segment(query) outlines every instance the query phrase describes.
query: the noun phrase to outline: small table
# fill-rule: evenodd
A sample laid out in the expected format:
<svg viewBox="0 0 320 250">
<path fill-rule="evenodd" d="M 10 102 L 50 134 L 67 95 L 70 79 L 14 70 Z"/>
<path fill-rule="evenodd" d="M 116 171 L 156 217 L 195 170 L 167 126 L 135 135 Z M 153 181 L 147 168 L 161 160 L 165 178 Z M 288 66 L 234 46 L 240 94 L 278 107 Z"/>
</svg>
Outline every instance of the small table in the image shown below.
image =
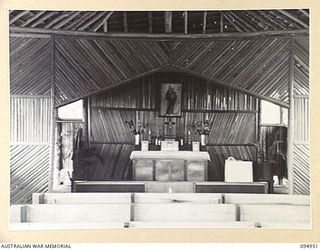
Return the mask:
<svg viewBox="0 0 320 250">
<path fill-rule="evenodd" d="M 180 151 L 133 151 L 130 156 L 133 163 L 132 165 L 133 169 L 133 180 L 142 181 L 207 181 L 207 172 L 208 162 L 210 159 L 208 152 Z"/>
</svg>

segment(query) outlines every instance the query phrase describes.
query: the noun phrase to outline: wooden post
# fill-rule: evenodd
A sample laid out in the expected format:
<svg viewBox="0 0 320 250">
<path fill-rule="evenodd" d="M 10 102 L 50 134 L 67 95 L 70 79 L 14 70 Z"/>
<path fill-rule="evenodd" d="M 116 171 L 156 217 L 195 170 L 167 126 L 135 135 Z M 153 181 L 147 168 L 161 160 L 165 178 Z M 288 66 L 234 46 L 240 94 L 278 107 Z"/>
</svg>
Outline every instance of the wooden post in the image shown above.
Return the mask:
<svg viewBox="0 0 320 250">
<path fill-rule="evenodd" d="M 108 32 L 108 20 L 105 20 L 104 24 L 103 22 L 103 30 L 104 32 Z"/>
<path fill-rule="evenodd" d="M 294 179 L 293 175 L 294 171 L 293 158 L 293 152 L 294 130 L 294 100 L 293 96 L 294 90 L 294 41 L 292 38 L 290 41 L 289 68 L 289 109 L 288 130 L 288 137 L 287 144 L 288 142 L 287 149 L 288 147 L 287 156 L 287 168 L 288 174 L 289 190 L 289 194 L 293 194 L 294 192 Z"/>
<path fill-rule="evenodd" d="M 184 11 L 184 33 L 187 34 L 188 32 L 188 15 L 187 11 Z"/>
<path fill-rule="evenodd" d="M 204 11 L 203 22 L 203 34 L 207 33 L 206 32 L 207 18 L 207 11 Z"/>
<path fill-rule="evenodd" d="M 172 11 L 165 11 L 164 16 L 165 14 L 165 33 L 172 33 Z"/>
<path fill-rule="evenodd" d="M 91 147 L 91 97 L 89 97 L 91 96 L 87 97 L 87 126 L 88 134 L 87 132 L 88 147 Z"/>
<path fill-rule="evenodd" d="M 223 14 L 221 10 L 220 15 L 220 33 L 223 33 L 223 24 L 224 26 L 223 21 Z"/>
<path fill-rule="evenodd" d="M 150 10 L 148 13 L 148 19 L 149 29 L 149 33 L 152 33 L 153 29 L 152 25 L 153 27 L 152 18 L 152 13 Z"/>
<path fill-rule="evenodd" d="M 55 143 L 55 139 L 56 115 L 56 110 L 54 107 L 55 87 L 55 38 L 53 34 L 51 43 L 52 49 L 52 55 L 51 59 L 52 63 L 52 71 L 51 88 L 50 92 L 51 100 L 51 121 L 51 134 L 49 143 L 50 147 L 49 154 L 49 174 L 48 187 L 48 191 L 51 192 L 53 191 L 54 176 L 55 172 L 54 170 L 55 166 L 54 162 Z"/>
<path fill-rule="evenodd" d="M 123 13 L 123 29 L 125 33 L 128 32 L 128 28 L 127 17 L 127 13 L 125 10 Z"/>
</svg>

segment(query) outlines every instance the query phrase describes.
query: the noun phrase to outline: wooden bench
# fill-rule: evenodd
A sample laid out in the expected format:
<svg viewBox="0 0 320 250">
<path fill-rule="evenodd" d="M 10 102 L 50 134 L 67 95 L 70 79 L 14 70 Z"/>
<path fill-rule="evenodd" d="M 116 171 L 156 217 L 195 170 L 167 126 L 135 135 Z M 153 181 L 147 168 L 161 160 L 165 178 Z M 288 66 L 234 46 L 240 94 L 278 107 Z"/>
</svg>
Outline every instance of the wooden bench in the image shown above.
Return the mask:
<svg viewBox="0 0 320 250">
<path fill-rule="evenodd" d="M 131 205 L 129 204 L 60 204 L 40 204 L 36 205 L 12 205 L 10 211 L 10 217 L 12 223 L 26 222 L 43 223 L 98 223 L 121 222 L 125 222 L 130 221 Z"/>
<path fill-rule="evenodd" d="M 231 221 L 236 221 L 237 219 L 236 206 L 231 204 L 201 204 L 179 203 L 158 204 L 142 203 L 137 203 L 134 205 L 134 209 L 132 221 L 153 222 L 208 222 Z"/>
<path fill-rule="evenodd" d="M 104 203 L 131 203 L 131 199 L 132 195 L 131 193 L 34 193 L 32 197 L 32 203 L 35 204 L 89 204 L 93 203 L 97 204 Z"/>
<path fill-rule="evenodd" d="M 240 212 L 240 221 L 245 221 L 261 223 L 271 223 L 275 222 L 288 223 L 310 223 L 310 206 L 300 205 L 293 205 L 271 204 L 239 204 Z"/>
<path fill-rule="evenodd" d="M 208 194 L 202 193 L 204 194 L 188 193 L 135 193 L 134 196 L 134 202 L 137 203 L 208 203 L 217 204 L 222 203 L 222 195 L 220 194 Z"/>
<path fill-rule="evenodd" d="M 228 193 L 224 194 L 224 203 L 229 204 L 281 204 L 302 205 L 310 205 L 310 196 L 304 195 L 291 195 L 269 194 L 233 194 Z"/>
<path fill-rule="evenodd" d="M 312 227 L 311 223 L 296 223 L 290 222 L 286 223 L 280 222 L 266 222 L 262 223 L 256 223 L 256 226 L 261 228 L 276 229 L 312 229 Z"/>
<path fill-rule="evenodd" d="M 233 222 L 225 221 L 227 222 L 157 222 L 139 222 L 133 221 L 135 222 L 129 222 L 127 226 L 129 228 L 254 228 L 256 227 L 255 223 L 249 222 L 241 222 L 237 221 Z"/>
<path fill-rule="evenodd" d="M 18 231 L 39 230 L 52 230 L 75 229 L 75 230 L 82 229 L 90 229 L 94 230 L 105 229 L 118 229 L 125 228 L 126 222 L 118 222 L 96 223 L 78 223 L 80 222 L 74 223 L 40 223 L 30 222 L 27 222 L 23 223 L 10 223 L 9 226 L 9 230 L 12 231 Z"/>
</svg>

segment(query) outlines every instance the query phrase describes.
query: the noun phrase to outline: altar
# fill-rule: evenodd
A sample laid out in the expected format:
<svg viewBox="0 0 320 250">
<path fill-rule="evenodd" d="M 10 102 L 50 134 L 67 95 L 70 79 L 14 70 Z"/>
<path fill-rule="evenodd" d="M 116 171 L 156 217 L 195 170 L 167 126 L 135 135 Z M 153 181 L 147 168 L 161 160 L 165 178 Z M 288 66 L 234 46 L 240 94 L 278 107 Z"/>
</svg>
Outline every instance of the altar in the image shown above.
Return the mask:
<svg viewBox="0 0 320 250">
<path fill-rule="evenodd" d="M 207 174 L 208 162 L 210 159 L 210 155 L 206 152 L 182 151 L 133 151 L 130 156 L 132 162 L 133 180 L 136 181 L 207 181 Z"/>
</svg>

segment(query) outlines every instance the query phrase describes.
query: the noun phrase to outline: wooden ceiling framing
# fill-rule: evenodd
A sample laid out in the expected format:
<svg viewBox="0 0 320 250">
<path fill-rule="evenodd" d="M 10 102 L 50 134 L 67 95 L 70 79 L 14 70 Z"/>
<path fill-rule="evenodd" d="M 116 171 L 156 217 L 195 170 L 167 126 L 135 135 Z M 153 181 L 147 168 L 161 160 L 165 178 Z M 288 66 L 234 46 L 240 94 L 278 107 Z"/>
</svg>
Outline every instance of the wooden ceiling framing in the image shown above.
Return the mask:
<svg viewBox="0 0 320 250">
<path fill-rule="evenodd" d="M 60 106 L 154 72 L 171 69 L 189 73 L 204 79 L 233 88 L 280 105 L 285 107 L 289 106 L 289 53 L 293 49 L 294 59 L 294 68 L 295 94 L 305 95 L 309 93 L 308 63 L 309 53 L 308 43 L 309 10 L 245 10 L 205 11 L 52 11 L 10 10 L 11 51 L 11 94 L 49 94 L 51 86 L 50 82 L 54 81 L 55 106 Z M 294 46 L 289 45 L 293 38 Z"/>
<path fill-rule="evenodd" d="M 206 34 L 215 33 L 221 33 L 271 31 L 297 30 L 308 29 L 309 25 L 309 11 L 292 9 L 272 10 L 248 10 L 202 11 L 50 11 L 28 10 L 10 10 L 10 27 L 39 28 L 57 30 L 100 32 L 166 33 L 202 33 Z"/>
</svg>

